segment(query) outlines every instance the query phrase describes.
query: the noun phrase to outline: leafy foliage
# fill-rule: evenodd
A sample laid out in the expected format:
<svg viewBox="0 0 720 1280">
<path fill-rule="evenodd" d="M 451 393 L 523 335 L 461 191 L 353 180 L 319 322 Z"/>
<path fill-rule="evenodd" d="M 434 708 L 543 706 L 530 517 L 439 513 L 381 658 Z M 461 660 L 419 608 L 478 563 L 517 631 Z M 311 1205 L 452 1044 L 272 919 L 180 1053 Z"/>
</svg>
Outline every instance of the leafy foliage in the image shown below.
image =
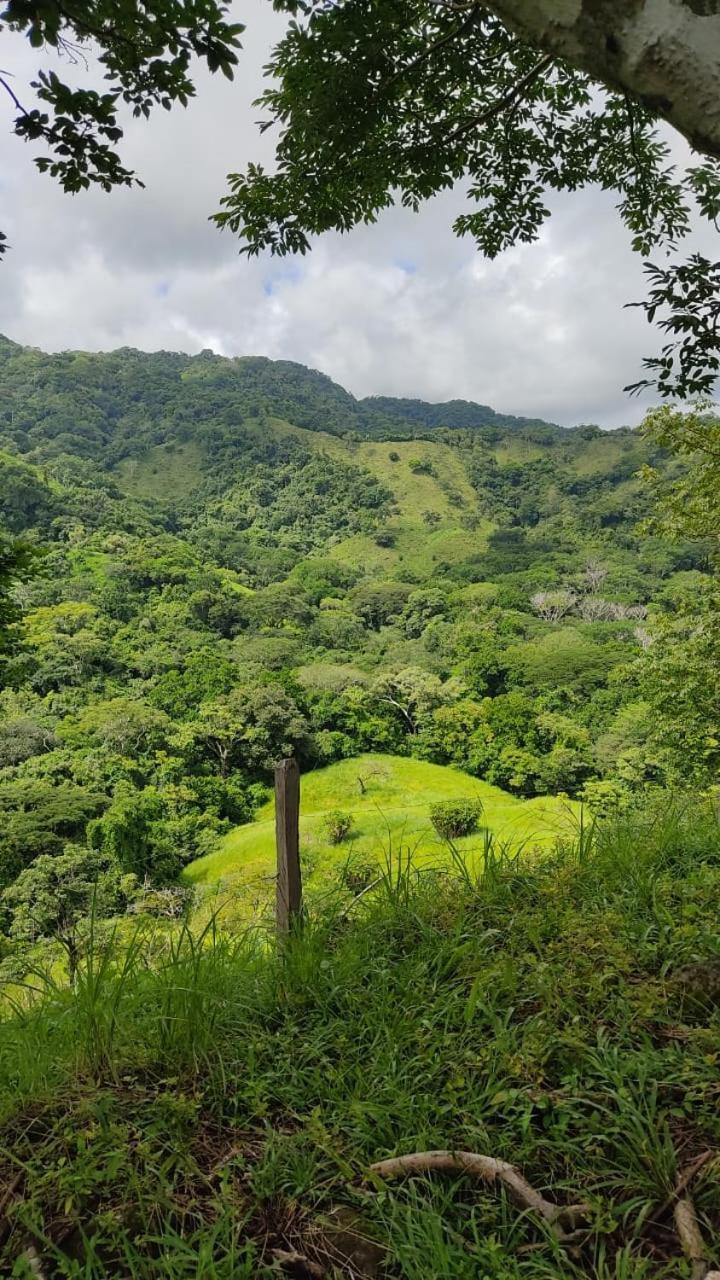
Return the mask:
<svg viewBox="0 0 720 1280">
<path fill-rule="evenodd" d="M 416 209 L 420 202 L 464 177 L 477 207 L 457 220 L 456 231 L 472 235 L 490 258 L 514 243 L 533 240 L 547 217 L 546 191 L 598 183 L 621 194 L 621 213 L 641 250 L 687 230 L 687 209 L 669 163 L 669 149 L 657 139 L 649 110 L 606 91 L 592 92 L 588 78 L 525 45 L 489 12 L 475 6 L 464 14 L 439 6 L 433 10 L 384 4 L 374 7 L 371 21 L 352 8 L 304 9 L 275 49 L 270 64 L 275 80 L 259 99 L 271 121 L 279 122 L 278 168 L 271 176 L 256 164 L 230 178 L 231 189 L 216 220 L 244 237 L 246 252 L 306 252 L 310 235 L 372 221 L 393 202 L 396 188 L 404 205 Z"/>
<path fill-rule="evenodd" d="M 33 564 L 32 552 L 29 546 L 21 541 L 9 537 L 7 533 L 0 529 L 0 654 L 10 648 L 17 634 L 12 628 L 22 614 L 13 590 L 14 586 L 28 576 Z"/>
<path fill-rule="evenodd" d="M 0 17 L 6 29 L 24 34 L 34 49 L 53 49 L 74 65 L 84 59 L 84 49 L 92 45 L 108 90 L 71 88 L 54 70 L 40 70 L 31 86 L 41 106 L 26 109 L 6 75 L 0 75 L 0 90 L 9 96 L 17 112 L 13 132 L 29 143 L 42 143 L 48 153 L 36 158 L 37 167 L 59 181 L 64 190 L 73 194 L 95 183 L 107 192 L 114 187 L 140 181 L 124 165 L 115 147 L 124 134 L 117 115 L 120 104 L 129 104 L 135 117 L 148 117 L 154 107 L 170 108 L 176 101 L 185 106 L 196 90 L 190 76 L 192 58 L 203 59 L 210 71 L 233 77 L 242 25 L 227 23 L 227 7 L 212 0 L 166 0 L 162 6 L 144 7 L 131 0 L 98 0 L 73 10 L 53 2 L 40 5 L 23 0 L 9 0 Z"/>
<path fill-rule="evenodd" d="M 712 262 L 700 253 L 694 253 L 687 261 L 664 267 L 649 263 L 644 264 L 651 285 L 647 300 L 630 305 L 643 307 L 649 322 L 653 323 L 658 313 L 662 313 L 658 328 L 671 335 L 671 340 L 664 345 L 659 356 L 645 359 L 643 363 L 652 376 L 641 379 L 625 389 L 635 393 L 650 387 L 656 387 L 661 396 L 683 398 L 712 394 L 720 368 L 720 337 L 717 330 L 720 317 L 720 262 Z"/>
<path fill-rule="evenodd" d="M 98 919 L 116 915 L 123 910 L 135 889 L 135 877 L 122 875 L 113 860 L 98 858 L 90 849 L 69 845 L 62 853 L 55 856 L 43 855 L 34 860 L 2 895 L 2 905 L 9 912 L 11 936 L 19 940 L 32 943 L 44 938 L 53 940 L 60 944 L 66 955 L 71 980 L 74 980 L 80 956 L 81 940 L 88 937 L 88 918 L 96 915 Z"/>
<path fill-rule="evenodd" d="M 469 835 L 476 831 L 484 808 L 481 803 L 473 799 L 441 802 L 432 806 L 430 810 L 430 819 L 435 830 L 441 838 L 448 841 Z"/>
</svg>

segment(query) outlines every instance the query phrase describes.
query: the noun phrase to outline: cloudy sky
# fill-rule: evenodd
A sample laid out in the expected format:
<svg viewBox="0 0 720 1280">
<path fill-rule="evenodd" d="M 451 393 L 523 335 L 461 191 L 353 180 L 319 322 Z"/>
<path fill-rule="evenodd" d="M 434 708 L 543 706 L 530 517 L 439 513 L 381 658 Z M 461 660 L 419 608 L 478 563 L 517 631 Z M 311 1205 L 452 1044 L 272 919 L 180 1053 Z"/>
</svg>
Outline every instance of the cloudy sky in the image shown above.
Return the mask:
<svg viewBox="0 0 720 1280">
<path fill-rule="evenodd" d="M 261 87 L 264 58 L 282 26 L 267 0 L 247 0 L 236 12 L 248 25 L 238 81 L 198 74 L 198 98 L 186 111 L 160 112 L 147 124 L 130 123 L 121 154 L 146 182 L 146 189 L 65 196 L 32 163 L 33 149 L 10 135 L 11 103 L 0 99 L 0 224 L 13 246 L 0 267 L 0 331 L 15 340 L 49 350 L 127 346 L 196 352 L 207 346 L 225 355 L 260 354 L 299 361 L 324 371 L 354 393 L 416 396 L 435 401 L 459 397 L 482 401 L 502 411 L 539 416 L 568 425 L 589 421 L 610 427 L 639 421 L 644 406 L 622 393 L 655 343 L 641 312 L 623 310 L 623 303 L 644 296 L 641 266 L 630 250 L 611 197 L 595 192 L 559 198 L 541 240 L 488 263 L 450 231 L 453 218 L 463 204 L 462 188 L 439 198 L 417 215 L 398 209 L 387 212 L 375 227 L 323 237 L 309 256 L 296 261 L 240 258 L 232 237 L 207 223 L 223 192 L 225 175 L 252 160 L 269 160 L 270 142 L 258 134 L 252 101 Z M 14 74 L 13 86 L 22 98 L 39 58 L 23 41 L 3 36 L 0 66 Z"/>
</svg>

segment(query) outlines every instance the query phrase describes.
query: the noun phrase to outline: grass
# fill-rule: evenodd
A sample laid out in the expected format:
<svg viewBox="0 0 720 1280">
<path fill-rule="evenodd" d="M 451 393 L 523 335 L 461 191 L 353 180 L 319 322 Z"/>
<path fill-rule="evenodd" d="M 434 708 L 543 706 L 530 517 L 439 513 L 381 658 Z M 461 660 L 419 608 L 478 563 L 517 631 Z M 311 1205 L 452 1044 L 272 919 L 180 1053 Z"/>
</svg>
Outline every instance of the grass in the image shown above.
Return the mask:
<svg viewBox="0 0 720 1280">
<path fill-rule="evenodd" d="M 720 1056 L 720 1014 L 707 986 L 690 1001 L 682 974 L 716 971 L 720 960 L 720 833 L 716 814 L 697 803 L 636 814 L 560 845 L 553 856 L 530 864 L 488 850 L 482 869 L 421 870 L 400 851 L 389 850 L 386 872 L 374 893 L 315 915 L 282 951 L 269 951 L 252 931 L 231 938 L 210 925 L 200 938 L 187 929 L 153 949 L 143 938 L 118 961 L 111 945 L 84 960 L 74 993 L 52 983 L 23 1016 L 0 1023 L 0 1223 L 0 1268 L 11 1276 L 153 1278 L 386 1277 L 390 1280 L 677 1280 L 690 1276 L 672 1228 L 672 1190 L 679 1172 L 701 1153 L 720 1150 L 717 1067 Z M 387 1155 L 439 1147 L 474 1150 L 512 1161 L 541 1192 L 561 1204 L 582 1198 L 590 1205 L 587 1233 L 569 1251 L 499 1191 L 461 1176 L 420 1176 L 385 1184 L 368 1173 L 368 1164 Z M 714 1156 L 692 1182 L 692 1195 L 711 1254 L 720 1232 L 720 1161 Z"/>
<path fill-rule="evenodd" d="M 425 577 L 431 576 L 436 565 L 460 562 L 483 549 L 492 525 L 488 520 L 478 520 L 477 528 L 470 530 L 463 525 L 462 517 L 477 512 L 477 500 L 461 460 L 453 449 L 438 442 L 416 441 L 382 443 L 378 442 L 348 442 L 333 439 L 322 447 L 336 456 L 342 456 L 373 473 L 392 490 L 396 510 L 383 526 L 396 538 L 393 547 L 378 547 L 372 536 L 358 535 L 342 541 L 332 548 L 333 556 L 354 567 L 361 567 L 367 572 L 382 572 L 390 576 L 406 571 Z M 431 473 L 416 472 L 411 465 L 419 461 L 430 466 Z M 431 527 L 424 520 L 425 513 L 434 513 L 439 523 Z"/>
<path fill-rule="evenodd" d="M 436 836 L 429 818 L 430 806 L 437 801 L 470 796 L 483 802 L 482 824 L 514 846 L 545 847 L 573 824 L 578 806 L 554 796 L 522 801 L 461 771 L 412 759 L 379 754 L 365 754 L 307 774 L 302 781 L 301 814 L 301 849 L 306 887 L 313 893 L 321 893 L 344 866 L 379 867 L 388 841 L 413 847 L 418 864 L 448 862 L 448 849 Z M 271 897 L 275 855 L 274 801 L 270 800 L 258 813 L 256 821 L 229 832 L 215 852 L 187 866 L 184 879 L 193 885 L 218 887 L 221 896 L 243 888 L 246 903 L 266 904 Z M 326 828 L 328 814 L 338 810 L 352 815 L 353 825 L 349 839 L 337 846 L 330 843 Z M 482 834 L 459 840 L 457 845 L 472 863 L 484 846 Z"/>
<path fill-rule="evenodd" d="M 171 500 L 189 496 L 203 481 L 204 454 L 196 441 L 156 445 L 142 457 L 123 459 L 115 469 L 115 476 L 120 487 L 131 496 L 148 499 Z"/>
</svg>

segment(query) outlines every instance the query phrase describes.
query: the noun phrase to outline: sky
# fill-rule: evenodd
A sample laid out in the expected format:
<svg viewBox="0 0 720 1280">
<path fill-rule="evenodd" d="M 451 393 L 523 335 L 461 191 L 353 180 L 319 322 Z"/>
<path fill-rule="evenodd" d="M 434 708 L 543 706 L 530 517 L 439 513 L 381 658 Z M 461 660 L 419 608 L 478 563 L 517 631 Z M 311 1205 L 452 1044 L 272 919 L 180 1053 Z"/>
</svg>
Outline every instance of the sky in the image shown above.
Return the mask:
<svg viewBox="0 0 720 1280">
<path fill-rule="evenodd" d="M 621 388 L 642 374 L 642 357 L 655 351 L 658 341 L 640 311 L 623 308 L 646 293 L 640 260 L 632 253 L 612 196 L 594 190 L 558 197 L 538 243 L 513 249 L 492 263 L 481 258 L 471 241 L 454 236 L 451 223 L 466 203 L 462 185 L 425 206 L 419 214 L 396 208 L 345 236 L 325 234 L 306 258 L 246 260 L 232 236 L 207 222 L 225 189 L 225 176 L 252 161 L 272 162 L 271 138 L 259 134 L 253 100 L 262 88 L 263 64 L 283 25 L 267 0 L 247 0 L 233 10 L 247 25 L 238 77 L 233 84 L 197 69 L 198 96 L 186 110 L 160 111 L 147 124 L 130 121 L 120 154 L 147 187 L 67 196 L 33 167 L 33 147 L 11 136 L 11 102 L 0 98 L 0 224 L 13 247 L 0 264 L 0 332 L 21 343 L 52 351 L 67 349 L 107 350 L 122 346 L 197 352 L 206 347 L 226 356 L 257 355 L 294 360 L 325 372 L 357 396 L 377 394 L 418 397 L 432 401 L 461 398 L 479 401 L 503 412 L 539 417 L 564 424 L 595 423 L 608 428 L 640 422 L 647 402 L 630 399 Z M 33 100 L 27 87 L 39 65 L 38 53 L 17 37 L 4 34 L 0 51 L 0 69 L 12 72 L 14 89 L 25 102 Z"/>
</svg>

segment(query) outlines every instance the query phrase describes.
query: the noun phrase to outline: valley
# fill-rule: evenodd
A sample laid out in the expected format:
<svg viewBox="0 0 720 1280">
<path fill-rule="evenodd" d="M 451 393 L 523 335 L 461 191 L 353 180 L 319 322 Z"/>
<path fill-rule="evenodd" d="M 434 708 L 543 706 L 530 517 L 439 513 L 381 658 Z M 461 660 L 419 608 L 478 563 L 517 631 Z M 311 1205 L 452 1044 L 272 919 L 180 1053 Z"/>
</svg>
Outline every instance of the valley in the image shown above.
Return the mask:
<svg viewBox="0 0 720 1280">
<path fill-rule="evenodd" d="M 694 1154 L 717 1146 L 715 960 L 720 902 L 718 818 L 717 591 L 712 461 L 674 444 L 672 424 L 610 433 L 512 418 L 466 402 L 357 401 L 321 375 L 289 363 L 128 352 L 47 355 L 0 339 L 0 1184 L 0 1253 L 15 1275 L 66 1277 L 211 1280 L 284 1276 L 456 1280 L 676 1280 L 680 1248 L 666 1221 L 675 1183 Z M 582 1197 L 589 1207 L 578 1253 L 491 1187 L 433 1175 L 390 1186 L 369 1167 L 384 1155 L 445 1146 L 506 1159 L 562 1205 Z M 275 943 L 273 764 L 291 755 L 300 763 L 304 916 L 283 945 Z M 720 1219 L 710 1158 L 693 1191 L 709 1236 Z"/>
</svg>

